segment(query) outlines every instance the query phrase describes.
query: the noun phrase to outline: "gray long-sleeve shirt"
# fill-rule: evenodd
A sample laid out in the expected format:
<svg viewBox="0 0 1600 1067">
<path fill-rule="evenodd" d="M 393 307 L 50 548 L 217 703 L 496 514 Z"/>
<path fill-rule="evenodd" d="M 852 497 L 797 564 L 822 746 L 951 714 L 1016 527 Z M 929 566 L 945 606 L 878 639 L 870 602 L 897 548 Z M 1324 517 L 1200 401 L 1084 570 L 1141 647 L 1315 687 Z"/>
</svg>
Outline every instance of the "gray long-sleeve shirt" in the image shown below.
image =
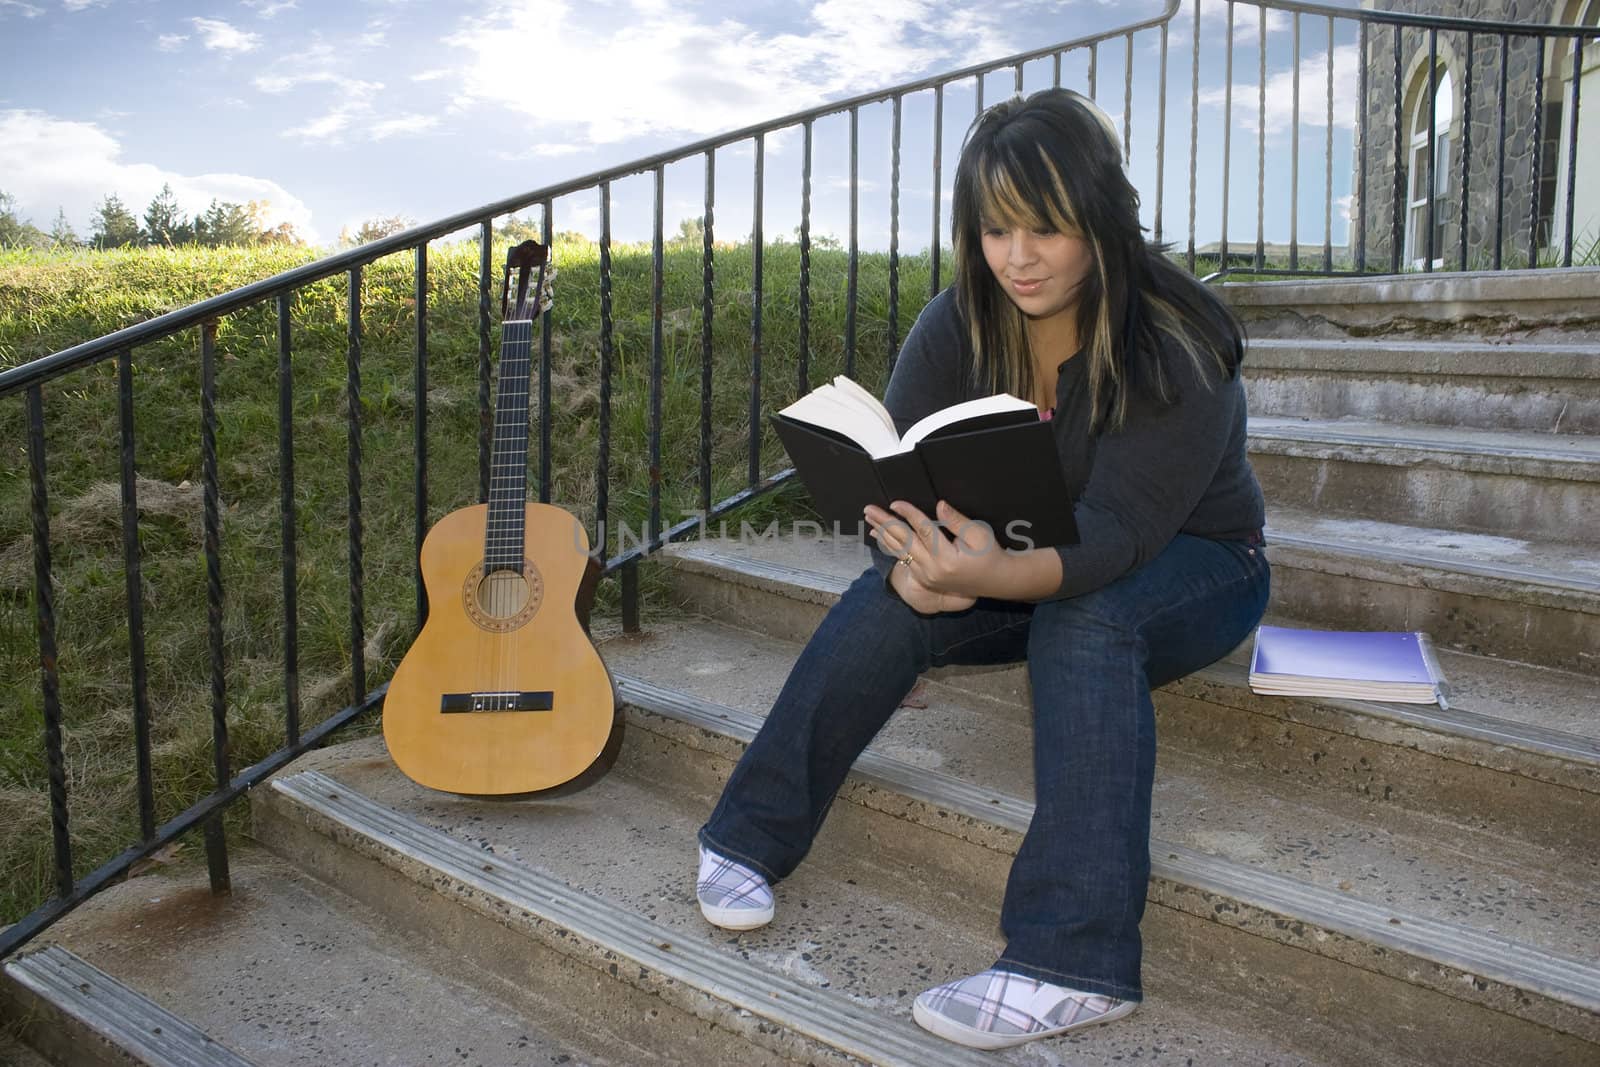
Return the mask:
<svg viewBox="0 0 1600 1067">
<path fill-rule="evenodd" d="M 1242 540 L 1257 534 L 1264 524 L 1263 496 L 1246 455 L 1246 399 L 1240 378 L 1224 379 L 1220 370 L 1195 371 L 1189 358 L 1177 353 L 1167 364 L 1180 399 L 1164 407 L 1139 396 L 1131 397 L 1122 427 L 1092 434 L 1086 358 L 1069 358 L 1059 365 L 1052 427 L 1065 483 L 1074 495 L 1079 544 L 1056 547 L 1062 562 L 1062 583 L 1046 600 L 1081 595 L 1104 586 L 1153 558 L 1179 533 L 1224 540 Z M 900 431 L 931 412 L 983 394 L 971 385 L 972 348 L 952 291 L 947 288 L 926 305 L 900 351 L 884 400 Z M 872 543 L 873 559 L 886 580 L 895 561 Z"/>
</svg>

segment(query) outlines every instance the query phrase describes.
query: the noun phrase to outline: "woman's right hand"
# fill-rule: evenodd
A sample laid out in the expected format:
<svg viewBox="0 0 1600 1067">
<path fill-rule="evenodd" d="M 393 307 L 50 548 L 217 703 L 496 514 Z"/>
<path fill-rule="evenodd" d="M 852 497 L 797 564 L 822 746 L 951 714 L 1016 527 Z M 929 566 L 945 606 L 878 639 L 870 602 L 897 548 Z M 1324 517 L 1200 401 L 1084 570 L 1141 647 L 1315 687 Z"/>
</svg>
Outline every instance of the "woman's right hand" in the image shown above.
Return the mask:
<svg viewBox="0 0 1600 1067">
<path fill-rule="evenodd" d="M 918 613 L 926 615 L 965 610 L 976 603 L 977 598 L 933 591 L 924 586 L 917 580 L 908 567 L 897 564 L 891 570 L 890 585 L 906 604 Z"/>
</svg>

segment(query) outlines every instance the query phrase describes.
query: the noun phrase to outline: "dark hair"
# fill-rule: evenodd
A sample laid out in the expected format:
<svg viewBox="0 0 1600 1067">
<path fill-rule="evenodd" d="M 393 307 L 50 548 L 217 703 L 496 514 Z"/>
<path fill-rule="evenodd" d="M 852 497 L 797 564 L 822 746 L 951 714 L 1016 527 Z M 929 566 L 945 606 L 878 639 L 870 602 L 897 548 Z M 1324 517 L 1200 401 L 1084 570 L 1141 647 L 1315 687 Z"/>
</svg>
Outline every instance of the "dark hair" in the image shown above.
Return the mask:
<svg viewBox="0 0 1600 1067">
<path fill-rule="evenodd" d="M 1066 89 L 1050 89 L 998 103 L 981 114 L 968 131 L 956 172 L 952 208 L 956 300 L 968 325 L 975 354 L 975 384 L 991 390 L 1032 396 L 1035 372 L 1023 315 L 999 286 L 985 262 L 981 240 L 983 220 L 1082 237 L 1093 259 L 1076 307 L 1078 340 L 1089 363 L 1088 371 L 1096 425 L 1120 426 L 1131 395 L 1139 394 L 1167 404 L 1177 399 L 1167 360 L 1177 352 L 1186 355 L 1200 372 L 1209 364 L 1231 379 L 1242 357 L 1242 327 L 1216 296 L 1166 257 L 1164 248 L 1146 241 L 1139 219 L 1139 196 L 1126 176 L 1119 141 L 1110 119 L 1087 98 Z"/>
</svg>

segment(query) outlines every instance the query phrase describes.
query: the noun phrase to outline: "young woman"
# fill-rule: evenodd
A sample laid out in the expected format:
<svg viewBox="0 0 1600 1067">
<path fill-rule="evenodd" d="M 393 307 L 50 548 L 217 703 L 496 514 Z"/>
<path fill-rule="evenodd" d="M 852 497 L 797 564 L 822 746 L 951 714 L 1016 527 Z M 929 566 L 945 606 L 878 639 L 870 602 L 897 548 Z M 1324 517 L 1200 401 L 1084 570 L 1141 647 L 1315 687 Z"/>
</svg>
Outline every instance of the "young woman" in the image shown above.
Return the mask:
<svg viewBox="0 0 1600 1067">
<path fill-rule="evenodd" d="M 1001 913 L 1007 947 L 989 969 L 918 995 L 913 1016 L 927 1029 L 965 1045 L 992 1049 L 1122 1017 L 1142 1000 L 1140 931 L 1150 868 L 1148 850 L 1156 737 L 1151 689 L 1213 663 L 1246 638 L 1265 611 L 1270 578 L 1262 547 L 1263 500 L 1247 458 L 1240 330 L 1220 301 L 1145 241 L 1113 125 L 1087 98 L 1057 88 L 984 111 L 969 131 L 957 170 L 952 211 L 957 277 L 921 313 L 895 365 L 884 402 L 901 427 L 948 404 L 1000 391 L 1032 399 L 1051 424 L 1066 485 L 1075 495 L 1079 543 L 1009 552 L 944 500 L 931 517 L 902 502 L 866 509 L 876 565 L 852 584 L 812 637 L 702 832 L 697 898 L 710 922 L 736 931 L 766 924 L 775 914 L 771 889 L 801 862 L 850 766 L 930 665 L 1027 661 L 1033 701 L 1035 813 L 1011 869 Z"/>
</svg>

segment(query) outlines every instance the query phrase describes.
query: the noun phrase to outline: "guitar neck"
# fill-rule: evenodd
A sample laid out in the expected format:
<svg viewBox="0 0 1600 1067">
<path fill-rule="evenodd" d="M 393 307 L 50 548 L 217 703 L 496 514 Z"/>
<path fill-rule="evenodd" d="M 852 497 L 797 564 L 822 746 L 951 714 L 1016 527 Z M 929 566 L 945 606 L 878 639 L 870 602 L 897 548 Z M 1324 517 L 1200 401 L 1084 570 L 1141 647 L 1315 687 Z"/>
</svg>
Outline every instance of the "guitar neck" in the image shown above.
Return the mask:
<svg viewBox="0 0 1600 1067">
<path fill-rule="evenodd" d="M 529 411 L 528 403 L 532 328 L 532 320 L 510 320 L 502 323 L 502 338 L 489 485 L 488 515 L 484 554 L 486 571 L 505 570 L 521 571 L 524 559 Z"/>
</svg>

